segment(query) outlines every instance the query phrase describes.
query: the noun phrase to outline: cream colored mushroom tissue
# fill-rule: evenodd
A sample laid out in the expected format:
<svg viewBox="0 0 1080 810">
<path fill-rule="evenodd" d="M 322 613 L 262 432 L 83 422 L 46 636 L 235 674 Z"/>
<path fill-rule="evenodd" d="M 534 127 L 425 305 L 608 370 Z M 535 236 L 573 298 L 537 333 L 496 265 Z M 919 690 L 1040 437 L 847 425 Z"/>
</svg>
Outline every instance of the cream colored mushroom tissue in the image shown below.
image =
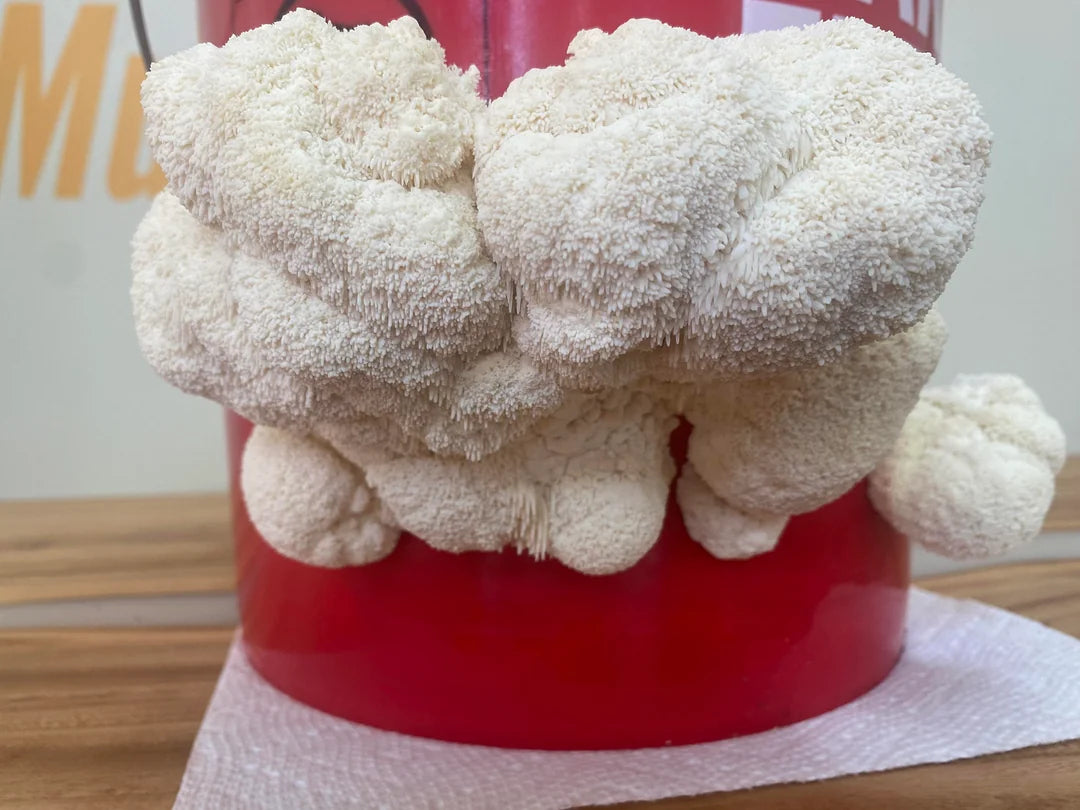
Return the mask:
<svg viewBox="0 0 1080 810">
<path fill-rule="evenodd" d="M 1059 425 L 1044 413 L 1039 398 L 1019 379 L 1010 375 L 965 375 L 946 387 L 927 389 L 908 416 L 896 445 L 871 476 L 870 496 L 876 507 L 894 526 L 929 549 L 955 558 L 980 558 L 1001 554 L 1036 537 L 1053 498 L 1054 478 L 1065 462 L 1065 439 Z"/>
<path fill-rule="evenodd" d="M 565 64 L 526 73 L 490 104 L 479 98 L 477 70 L 447 66 L 443 50 L 410 18 L 341 32 L 312 11 L 298 10 L 218 46 L 201 45 L 154 64 L 141 90 L 149 143 L 169 182 L 134 235 L 132 296 L 138 338 L 148 360 L 170 384 L 224 404 L 258 424 L 243 460 L 242 488 L 255 526 L 284 555 L 320 566 L 358 565 L 390 555 L 403 530 L 450 554 L 514 549 L 594 575 L 625 571 L 655 545 L 676 472 L 667 439 L 681 416 L 693 425 L 688 461 L 674 489 L 691 535 L 717 557 L 745 557 L 771 550 L 789 517 L 827 504 L 872 472 L 875 504 L 896 526 L 930 547 L 954 557 L 995 553 L 1030 538 L 1045 513 L 1064 446 L 1060 431 L 1022 384 L 989 377 L 920 396 L 942 350 L 946 330 L 933 305 L 971 242 L 989 156 L 990 134 L 971 89 L 925 54 L 856 18 L 715 40 L 650 20 L 630 20 L 612 33 L 583 31 L 569 43 Z"/>
</svg>

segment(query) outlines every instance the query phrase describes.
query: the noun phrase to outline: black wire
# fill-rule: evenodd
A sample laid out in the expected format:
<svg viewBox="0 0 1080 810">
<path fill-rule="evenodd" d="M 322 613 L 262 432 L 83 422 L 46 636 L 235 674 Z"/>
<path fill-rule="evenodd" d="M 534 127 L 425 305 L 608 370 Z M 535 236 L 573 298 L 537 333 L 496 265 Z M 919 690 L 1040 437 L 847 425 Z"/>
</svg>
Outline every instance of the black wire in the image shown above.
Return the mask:
<svg viewBox="0 0 1080 810">
<path fill-rule="evenodd" d="M 275 18 L 275 21 L 279 21 L 290 11 L 291 11 L 298 1 L 299 0 L 284 0 L 280 6 Z"/>
<path fill-rule="evenodd" d="M 428 39 L 432 39 L 432 32 L 430 24 L 422 8 L 417 0 L 399 0 L 400 4 L 409 15 L 415 19 Z"/>
<path fill-rule="evenodd" d="M 134 27 L 145 69 L 149 71 L 151 64 L 154 62 L 149 41 L 141 3 L 141 0 L 129 0 L 129 5 Z"/>
<path fill-rule="evenodd" d="M 129 0 L 129 6 L 141 56 L 146 70 L 149 71 L 151 65 L 154 61 L 146 27 L 141 0 Z M 427 38 L 433 38 L 430 24 L 422 8 L 417 0 L 398 0 L 405 11 L 416 20 Z M 295 7 L 299 0 L 283 0 L 274 20 L 279 20 Z"/>
<path fill-rule="evenodd" d="M 430 24 L 422 8 L 417 0 L 398 0 L 399 4 L 403 7 L 407 14 L 415 19 L 428 39 L 432 39 L 432 33 Z M 283 0 L 275 17 L 275 21 L 280 20 L 296 6 L 299 0 Z"/>
</svg>

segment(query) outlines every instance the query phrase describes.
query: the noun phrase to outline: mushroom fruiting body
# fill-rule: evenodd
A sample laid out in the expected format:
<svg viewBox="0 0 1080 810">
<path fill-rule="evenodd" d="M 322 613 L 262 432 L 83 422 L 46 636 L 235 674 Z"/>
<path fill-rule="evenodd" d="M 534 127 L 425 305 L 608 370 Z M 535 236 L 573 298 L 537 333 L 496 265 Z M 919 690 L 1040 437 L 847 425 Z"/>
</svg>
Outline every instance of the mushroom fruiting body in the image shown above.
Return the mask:
<svg viewBox="0 0 1080 810">
<path fill-rule="evenodd" d="M 1046 414 L 1037 395 L 1013 375 L 962 375 L 949 386 L 928 388 L 908 416 L 898 441 L 870 478 L 870 496 L 876 508 L 900 531 L 932 551 L 960 560 L 998 555 L 1033 539 L 1041 529 L 1054 492 L 1054 478 L 1065 462 L 1065 437 L 1058 423 Z"/>
<path fill-rule="evenodd" d="M 572 41 L 567 64 L 527 73 L 488 106 L 477 95 L 478 72 L 446 66 L 443 50 L 410 19 L 341 31 L 302 9 L 217 47 L 200 45 L 154 65 L 142 89 L 149 142 L 169 181 L 134 237 L 132 294 L 139 340 L 149 361 L 171 384 L 220 401 L 258 424 L 245 454 L 242 484 L 253 521 L 268 541 L 288 556 L 325 567 L 358 564 L 389 554 L 403 529 L 448 552 L 513 548 L 595 575 L 625 570 L 647 553 L 659 534 L 674 470 L 666 442 L 678 415 L 695 425 L 678 494 L 690 533 L 716 556 L 743 557 L 771 549 L 790 515 L 811 510 L 840 495 L 879 464 L 874 496 L 887 516 L 925 539 L 938 519 L 963 527 L 964 491 L 932 514 L 911 505 L 945 408 L 934 393 L 915 403 L 941 352 L 944 325 L 931 307 L 971 240 L 989 152 L 989 133 L 967 85 L 893 36 L 854 19 L 715 41 L 650 20 L 631 20 L 611 34 L 585 30 Z M 990 530 L 978 548 L 1001 548 L 1028 534 L 1046 500 L 1045 470 L 1038 468 L 1039 494 L 1023 501 L 1023 531 Z M 1045 459 L 1019 439 L 993 452 Z M 973 417 L 991 444 L 1006 441 Z"/>
<path fill-rule="evenodd" d="M 513 279 L 525 322 L 515 334 L 524 352 L 557 373 L 610 364 L 633 352 L 652 352 L 650 362 L 695 380 L 703 376 L 737 378 L 833 362 L 852 348 L 910 328 L 924 317 L 971 241 L 989 150 L 989 133 L 972 92 L 928 55 L 860 21 L 852 19 L 795 29 L 713 40 L 650 20 L 631 20 L 610 35 L 585 30 L 572 43 L 566 65 L 528 72 L 493 103 L 478 129 L 476 187 L 480 227 L 496 264 Z"/>
<path fill-rule="evenodd" d="M 756 379 L 713 384 L 686 401 L 686 416 L 696 428 L 690 439 L 688 461 L 716 493 L 739 509 L 790 515 L 811 511 L 839 497 L 870 472 L 891 447 L 936 365 L 945 341 L 944 322 L 933 310 L 922 323 L 894 337 L 858 348 L 834 364 Z"/>
</svg>

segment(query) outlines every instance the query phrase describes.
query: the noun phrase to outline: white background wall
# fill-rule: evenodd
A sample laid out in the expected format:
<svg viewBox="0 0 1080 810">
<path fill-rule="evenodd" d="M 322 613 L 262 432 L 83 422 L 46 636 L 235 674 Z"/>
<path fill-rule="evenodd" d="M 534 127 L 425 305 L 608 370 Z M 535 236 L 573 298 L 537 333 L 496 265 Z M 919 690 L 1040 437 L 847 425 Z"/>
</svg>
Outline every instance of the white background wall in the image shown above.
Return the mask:
<svg viewBox="0 0 1080 810">
<path fill-rule="evenodd" d="M 57 497 L 220 489 L 225 486 L 220 409 L 213 404 L 180 394 L 159 380 L 141 358 L 135 340 L 128 298 L 128 241 L 149 202 L 145 195 L 121 203 L 108 194 L 106 175 L 127 58 L 137 50 L 126 1 L 118 0 L 83 194 L 77 199 L 57 199 L 54 192 L 66 120 L 58 126 L 33 198 L 19 197 L 19 156 L 22 103 L 16 102 L 0 174 L 0 498 Z M 154 51 L 164 54 L 195 43 L 195 0 L 145 0 Z M 50 78 L 82 1 L 44 0 L 44 82 Z"/>
<path fill-rule="evenodd" d="M 1048 410 L 1065 425 L 1071 452 L 1080 452 L 1080 208 L 1080 48 L 1075 47 L 1080 25 L 1080 3 L 1076 0 L 945 0 L 940 58 L 947 67 L 967 80 L 980 98 L 995 137 L 985 203 L 980 214 L 974 247 L 962 262 L 939 304 L 950 326 L 950 338 L 936 377 L 944 381 L 962 371 L 1011 371 L 1021 374 L 1041 395 Z"/>
<path fill-rule="evenodd" d="M 49 152 L 36 196 L 18 197 L 19 112 L 13 118 L 0 178 L 0 498 L 59 497 L 221 489 L 225 484 L 221 416 L 217 406 L 180 394 L 159 381 L 139 357 L 128 309 L 127 240 L 148 203 L 144 198 L 118 203 L 107 194 L 104 181 L 125 58 L 136 50 L 125 3 L 119 3 L 84 193 L 79 200 L 57 200 L 52 193 L 59 159 L 59 136 Z M 1015 371 L 1042 393 L 1047 406 L 1067 427 L 1072 451 L 1080 452 L 1080 375 L 1074 358 L 1080 343 L 1080 270 L 1077 266 L 1080 244 L 1080 51 L 1073 42 L 1080 25 L 1080 1 L 945 0 L 941 53 L 945 65 L 968 80 L 982 99 L 997 140 L 975 247 L 960 267 L 941 304 L 953 333 L 937 376 L 944 381 L 960 371 Z M 194 2 L 145 0 L 155 49 L 162 55 L 195 41 Z M 79 3 L 74 0 L 45 0 L 45 80 L 50 75 Z"/>
</svg>

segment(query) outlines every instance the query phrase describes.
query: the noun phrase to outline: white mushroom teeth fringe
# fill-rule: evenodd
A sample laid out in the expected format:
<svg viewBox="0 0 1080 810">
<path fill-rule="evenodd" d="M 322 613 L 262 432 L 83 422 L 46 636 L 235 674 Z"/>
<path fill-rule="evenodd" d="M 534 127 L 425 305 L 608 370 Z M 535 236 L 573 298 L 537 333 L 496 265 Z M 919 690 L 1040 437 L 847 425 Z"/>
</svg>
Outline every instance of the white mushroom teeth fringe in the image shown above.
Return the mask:
<svg viewBox="0 0 1080 810">
<path fill-rule="evenodd" d="M 742 558 L 772 550 L 789 517 L 827 504 L 871 473 L 873 503 L 895 526 L 927 546 L 954 557 L 996 553 L 1032 537 L 1045 513 L 1063 453 L 1062 433 L 1029 390 L 1012 377 L 973 377 L 921 393 L 940 356 L 946 331 L 933 305 L 971 241 L 990 150 L 990 134 L 971 89 L 941 66 L 892 35 L 855 19 L 715 40 L 650 20 L 631 20 L 610 34 L 584 30 L 570 43 L 565 64 L 528 72 L 488 105 L 477 95 L 478 72 L 447 66 L 444 51 L 409 18 L 340 32 L 312 11 L 299 10 L 216 48 L 205 43 L 154 64 L 141 90 L 150 146 L 169 181 L 134 235 L 132 295 L 138 338 L 148 360 L 170 384 L 222 403 L 257 423 L 243 457 L 242 488 L 254 525 L 281 554 L 317 566 L 371 564 L 391 553 L 403 530 L 446 552 L 503 551 L 554 559 L 590 576 L 624 571 L 649 552 L 660 532 L 675 471 L 667 441 L 680 416 L 695 426 L 676 494 L 690 534 L 717 558 Z"/>
</svg>

